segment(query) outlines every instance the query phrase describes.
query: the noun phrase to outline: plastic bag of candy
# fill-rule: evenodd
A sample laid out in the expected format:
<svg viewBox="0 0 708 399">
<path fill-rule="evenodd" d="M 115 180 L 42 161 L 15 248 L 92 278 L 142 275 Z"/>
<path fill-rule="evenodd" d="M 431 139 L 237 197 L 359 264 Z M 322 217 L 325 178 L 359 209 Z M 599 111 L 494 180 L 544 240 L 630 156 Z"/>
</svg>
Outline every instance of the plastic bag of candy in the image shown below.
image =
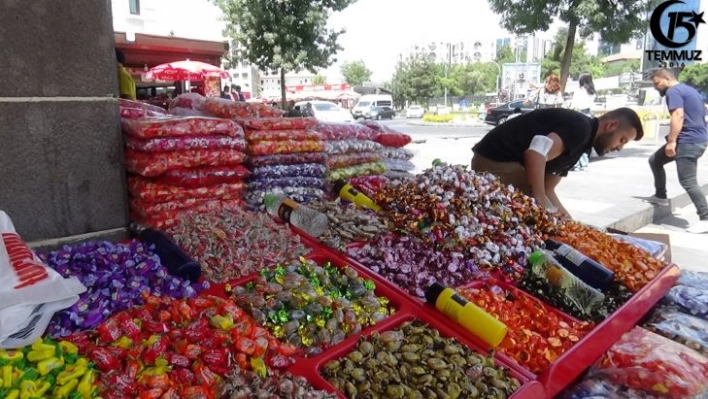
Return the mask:
<svg viewBox="0 0 708 399">
<path fill-rule="evenodd" d="M 633 389 L 642 390 L 665 397 L 674 398 L 685 398 L 700 394 L 708 388 L 708 359 L 697 352 L 678 343 L 639 327 L 635 327 L 614 344 L 590 371 L 590 377 L 606 378 L 614 383 Z"/>
<path fill-rule="evenodd" d="M 203 108 L 206 98 L 198 93 L 190 93 L 192 92 L 182 94 L 173 99 L 169 104 L 168 109 L 171 113 L 176 108 L 180 108 L 194 110 L 199 111 Z"/>
<path fill-rule="evenodd" d="M 668 305 L 673 305 L 690 314 L 708 320 L 708 291 L 699 288 L 683 285 L 674 285 L 663 299 L 663 302 Z"/>
<path fill-rule="evenodd" d="M 242 165 L 236 165 L 225 167 L 213 167 L 183 168 L 167 170 L 164 174 L 157 178 L 157 182 L 168 185 L 192 188 L 204 187 L 226 183 L 236 183 L 250 176 L 251 172 Z"/>
<path fill-rule="evenodd" d="M 377 152 L 384 147 L 374 141 L 354 139 L 346 139 L 348 140 L 325 141 L 325 151 L 329 154 L 339 154 L 363 152 Z"/>
<path fill-rule="evenodd" d="M 120 118 L 130 119 L 159 116 L 166 116 L 167 112 L 165 109 L 149 104 L 137 101 L 122 99 L 118 99 L 120 114 Z"/>
<path fill-rule="evenodd" d="M 248 184 L 248 190 L 252 191 L 255 190 L 268 190 L 279 187 L 309 187 L 322 189 L 325 183 L 324 179 L 315 177 L 310 177 L 293 176 L 285 178 L 277 178 L 265 177 L 251 178 Z"/>
<path fill-rule="evenodd" d="M 207 212 L 217 210 L 231 209 L 232 207 L 243 208 L 243 200 L 211 200 L 196 205 L 191 208 L 177 210 L 157 213 L 151 215 L 143 216 L 139 214 L 131 209 L 130 214 L 130 220 L 139 224 L 150 227 L 162 230 L 172 227 L 178 224 L 180 220 L 180 216 L 187 212 Z"/>
<path fill-rule="evenodd" d="M 682 270 L 679 278 L 676 285 L 682 285 L 697 288 L 708 291 L 708 273 L 685 270 L 686 271 Z"/>
<path fill-rule="evenodd" d="M 242 118 L 237 121 L 243 126 L 249 129 L 258 130 L 309 130 L 315 127 L 317 123 L 317 120 L 313 118 L 300 118 L 263 117 L 259 118 Z"/>
<path fill-rule="evenodd" d="M 398 133 L 398 132 L 379 122 L 371 120 L 362 120 L 364 121 L 359 121 L 359 123 L 379 133 L 384 133 L 393 132 Z"/>
<path fill-rule="evenodd" d="M 708 321 L 687 314 L 674 307 L 666 306 L 662 306 L 655 309 L 650 318 L 643 326 L 645 328 L 651 331 L 673 340 L 701 353 L 701 354 L 708 357 Z"/>
<path fill-rule="evenodd" d="M 386 177 L 379 175 L 370 175 L 368 176 L 362 176 L 354 177 L 349 180 L 349 183 L 358 190 L 371 198 L 372 195 L 388 185 L 390 181 Z"/>
<path fill-rule="evenodd" d="M 386 169 L 383 163 L 379 162 L 373 162 L 371 163 L 366 163 L 348 167 L 336 169 L 331 169 L 326 173 L 325 178 L 329 181 L 345 180 L 357 176 L 377 174 L 382 174 Z"/>
<path fill-rule="evenodd" d="M 191 199 L 236 199 L 240 198 L 243 192 L 244 186 L 243 182 L 228 183 L 224 183 L 211 186 L 194 188 L 189 188 L 157 182 L 137 176 L 128 177 L 128 191 L 132 197 L 140 200 L 144 202 L 154 203 L 158 203 Z"/>
<path fill-rule="evenodd" d="M 415 178 L 415 175 L 411 173 L 407 172 L 387 170 L 383 174 L 383 176 L 389 179 L 390 181 L 395 182 L 404 182 Z"/>
<path fill-rule="evenodd" d="M 403 148 L 384 147 L 378 151 L 379 156 L 382 158 L 395 159 L 410 160 L 414 155 L 413 151 Z"/>
<path fill-rule="evenodd" d="M 326 140 L 349 140 L 353 139 L 362 140 L 373 140 L 378 136 L 377 132 L 363 125 L 355 123 L 321 122 L 313 129 L 323 134 Z"/>
<path fill-rule="evenodd" d="M 255 178 L 265 177 L 274 178 L 284 178 L 293 176 L 312 177 L 323 177 L 327 170 L 326 165 L 315 163 L 307 163 L 303 164 L 281 165 L 270 165 L 252 168 L 252 176 Z"/>
<path fill-rule="evenodd" d="M 190 198 L 165 202 L 153 203 L 142 201 L 136 198 L 130 199 L 130 211 L 144 218 L 158 215 L 175 214 L 184 210 L 199 207 L 202 209 L 215 204 L 209 204 L 211 203 L 229 200 L 241 200 L 243 191 L 240 193 L 231 193 L 212 198 Z"/>
<path fill-rule="evenodd" d="M 187 108 L 178 107 L 170 110 L 170 115 L 179 116 L 194 116 L 205 117 L 208 115 L 201 111 Z"/>
<path fill-rule="evenodd" d="M 412 162 L 408 160 L 398 159 L 383 159 L 382 163 L 383 162 L 387 170 L 409 172 L 415 170 L 415 166 Z"/>
<path fill-rule="evenodd" d="M 155 177 L 161 175 L 167 171 L 172 169 L 185 168 L 193 168 L 201 166 L 229 166 L 242 164 L 246 159 L 246 155 L 242 152 L 234 150 L 197 150 L 163 153 L 143 153 L 128 149 L 125 153 L 125 167 L 131 173 L 147 177 Z"/>
<path fill-rule="evenodd" d="M 412 140 L 411 136 L 401 133 L 381 133 L 373 140 L 379 143 L 386 147 L 393 147 L 398 148 L 403 147 L 411 142 Z"/>
<path fill-rule="evenodd" d="M 560 395 L 560 399 L 614 399 L 621 398 L 644 399 L 659 399 L 661 396 L 654 395 L 640 390 L 631 389 L 602 378 L 586 378 L 566 392 Z"/>
<path fill-rule="evenodd" d="M 154 117 L 135 119 L 122 119 L 122 124 L 123 132 L 127 135 L 137 138 L 147 139 L 161 137 L 199 136 L 214 135 L 220 135 L 241 138 L 244 136 L 243 130 L 238 124 L 231 120 L 206 117 L 185 117 L 170 116 L 166 117 Z"/>
<path fill-rule="evenodd" d="M 653 257 L 658 258 L 664 254 L 668 247 L 666 244 L 660 242 L 654 241 L 632 236 L 621 234 L 609 234 L 616 239 L 630 244 L 642 249 L 652 255 Z"/>
<path fill-rule="evenodd" d="M 302 153 L 286 154 L 274 154 L 257 156 L 253 156 L 248 159 L 247 164 L 252 167 L 258 167 L 272 165 L 286 165 L 308 163 L 318 163 L 323 164 L 326 158 L 326 154 L 322 152 L 300 152 Z"/>
<path fill-rule="evenodd" d="M 256 156 L 276 154 L 289 153 L 316 152 L 322 152 L 324 149 L 324 145 L 322 141 L 312 140 L 305 140 L 301 141 L 293 140 L 286 140 L 276 141 L 262 140 L 260 141 L 254 141 L 249 143 L 248 150 L 249 155 Z"/>
<path fill-rule="evenodd" d="M 322 140 L 323 136 L 319 133 L 312 130 L 294 129 L 272 130 L 257 130 L 248 128 L 246 131 L 246 137 L 249 141 L 270 140 Z"/>
<path fill-rule="evenodd" d="M 268 190 L 258 190 L 250 191 L 245 195 L 245 200 L 249 207 L 256 209 L 263 209 L 263 199 L 265 195 L 269 193 L 286 195 L 291 199 L 299 203 L 305 203 L 316 199 L 323 198 L 325 194 L 322 189 L 310 187 L 275 187 Z"/>
<path fill-rule="evenodd" d="M 216 97 L 208 97 L 202 107 L 202 111 L 214 117 L 233 119 L 237 118 L 266 117 L 282 117 L 285 112 L 276 108 L 268 106 L 264 104 L 243 102 L 236 102 L 228 99 L 224 99 Z"/>
<path fill-rule="evenodd" d="M 375 162 L 379 160 L 378 154 L 374 153 L 351 153 L 349 154 L 333 154 L 329 155 L 325 162 L 326 166 L 331 169 L 335 169 L 362 164 L 365 163 Z"/>
<path fill-rule="evenodd" d="M 140 139 L 128 136 L 126 139 L 126 147 L 133 150 L 141 152 L 151 152 L 149 153 L 192 150 L 199 149 L 207 150 L 226 149 L 244 151 L 246 147 L 246 139 L 224 136 L 199 136 L 195 137 L 191 136 L 177 137 L 161 137 L 149 139 Z"/>
</svg>

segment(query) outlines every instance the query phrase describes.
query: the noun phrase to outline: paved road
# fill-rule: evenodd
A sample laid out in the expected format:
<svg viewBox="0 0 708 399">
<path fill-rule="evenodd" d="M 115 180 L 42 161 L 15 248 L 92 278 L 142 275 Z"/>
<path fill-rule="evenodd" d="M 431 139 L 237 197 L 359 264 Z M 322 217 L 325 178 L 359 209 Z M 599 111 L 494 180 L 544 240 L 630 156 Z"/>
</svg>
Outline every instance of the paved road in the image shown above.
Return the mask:
<svg viewBox="0 0 708 399">
<path fill-rule="evenodd" d="M 390 121 L 382 121 L 382 123 L 394 129 L 410 135 L 416 140 L 428 138 L 477 138 L 481 137 L 492 128 L 492 126 L 476 127 L 430 126 L 417 126 L 408 124 L 406 119 L 397 119 Z"/>
</svg>

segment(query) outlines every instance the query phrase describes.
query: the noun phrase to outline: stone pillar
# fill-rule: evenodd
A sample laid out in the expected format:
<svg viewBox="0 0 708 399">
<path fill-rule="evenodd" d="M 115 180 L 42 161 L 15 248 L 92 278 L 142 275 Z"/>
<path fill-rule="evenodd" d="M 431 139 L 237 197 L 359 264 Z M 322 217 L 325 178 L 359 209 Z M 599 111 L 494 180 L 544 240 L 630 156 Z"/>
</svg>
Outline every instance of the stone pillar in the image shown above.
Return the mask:
<svg viewBox="0 0 708 399">
<path fill-rule="evenodd" d="M 27 241 L 47 240 L 123 231 L 127 225 L 127 198 L 119 115 L 114 95 L 117 91 L 117 79 L 110 0 L 75 0 L 67 1 L 45 0 L 0 0 L 0 208 L 10 215 L 19 233 Z"/>
</svg>

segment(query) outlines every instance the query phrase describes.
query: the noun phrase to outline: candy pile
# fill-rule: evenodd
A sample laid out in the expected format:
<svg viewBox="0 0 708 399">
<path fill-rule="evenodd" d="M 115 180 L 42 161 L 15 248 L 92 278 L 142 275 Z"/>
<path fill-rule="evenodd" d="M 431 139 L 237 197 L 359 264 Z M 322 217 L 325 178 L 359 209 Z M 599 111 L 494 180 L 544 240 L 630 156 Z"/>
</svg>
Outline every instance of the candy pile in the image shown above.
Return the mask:
<svg viewBox="0 0 708 399">
<path fill-rule="evenodd" d="M 131 195 L 130 205 L 131 219 L 149 226 L 161 228 L 174 222 L 178 214 L 185 209 L 196 208 L 213 209 L 241 202 L 244 188 L 242 181 L 249 173 L 241 164 L 245 161 L 244 151 L 246 143 L 243 136 L 243 129 L 232 120 L 203 117 L 181 117 L 171 116 L 121 120 L 126 138 L 126 168 L 133 176 L 129 177 L 128 188 Z"/>
<path fill-rule="evenodd" d="M 376 297 L 373 281 L 362 279 L 353 268 L 346 266 L 340 269 L 326 261 L 319 263 L 301 258 L 298 262 L 263 270 L 257 278 L 245 285 L 234 288 L 233 295 L 235 302 L 246 310 L 255 320 L 268 328 L 278 338 L 305 350 L 305 355 L 316 355 L 326 348 L 343 341 L 346 337 L 360 333 L 366 327 L 374 325 L 391 314 L 394 310 L 388 306 L 388 298 Z"/>
<path fill-rule="evenodd" d="M 651 331 L 673 340 L 701 353 L 701 354 L 708 357 L 708 321 L 703 319 L 686 314 L 674 307 L 668 306 L 661 306 L 655 309 L 649 320 L 644 323 L 643 327 Z"/>
<path fill-rule="evenodd" d="M 356 242 L 368 242 L 375 241 L 382 235 L 389 233 L 389 229 L 383 224 L 381 220 L 375 213 L 364 208 L 358 207 L 352 203 L 344 203 L 338 199 L 335 201 L 317 200 L 309 203 L 307 206 L 324 214 L 328 217 L 329 221 L 328 230 L 318 239 L 330 247 L 342 250 L 345 250 L 346 245 Z"/>
<path fill-rule="evenodd" d="M 537 205 L 533 199 L 502 185 L 494 175 L 466 170 L 465 165 L 450 166 L 443 164 L 427 170 L 413 181 L 387 187 L 374 195 L 374 200 L 384 208 L 383 214 L 393 226 L 405 232 L 411 232 L 439 251 L 449 251 L 461 253 L 477 267 L 490 269 L 497 268 L 517 279 L 521 277 L 521 271 L 527 263 L 527 256 L 541 244 L 542 233 L 554 229 L 556 218 Z"/>
<path fill-rule="evenodd" d="M 616 239 L 607 234 L 577 222 L 567 222 L 559 227 L 559 232 L 555 239 L 571 246 L 614 272 L 618 281 L 623 284 L 633 292 L 637 292 L 656 276 L 667 264 L 654 258 L 648 253 L 631 244 Z"/>
<path fill-rule="evenodd" d="M 494 358 L 478 354 L 453 339 L 442 337 L 439 331 L 418 321 L 404 323 L 397 329 L 379 333 L 375 331 L 370 336 L 361 338 L 356 348 L 345 357 L 326 363 L 321 372 L 328 382 L 348 398 L 358 398 L 374 392 L 373 397 L 400 398 L 508 398 L 520 387 L 519 380 L 510 376 L 508 369 L 496 366 Z"/>
<path fill-rule="evenodd" d="M 410 161 L 414 155 L 412 151 L 403 148 L 413 140 L 410 136 L 392 129 L 389 127 L 374 121 L 365 121 L 359 122 L 379 133 L 374 140 L 384 147 L 377 152 L 381 160 L 386 167 L 386 175 L 390 174 L 395 177 L 399 177 L 403 173 L 409 173 L 415 170 L 415 165 Z"/>
<path fill-rule="evenodd" d="M 681 285 L 676 285 L 671 288 L 663 300 L 664 303 L 678 307 L 683 311 L 706 320 L 708 320 L 708 291 L 693 286 Z"/>
<path fill-rule="evenodd" d="M 267 104 L 243 102 L 236 102 L 229 99 L 224 99 L 216 97 L 210 97 L 205 99 L 204 103 L 201 105 L 200 110 L 210 116 L 229 119 L 252 118 L 280 118 L 286 113 L 278 108 L 268 106 Z"/>
<path fill-rule="evenodd" d="M 349 183 L 356 189 L 371 198 L 374 194 L 390 184 L 390 179 L 382 175 L 370 175 L 366 176 L 359 176 L 349 179 Z"/>
<path fill-rule="evenodd" d="M 311 129 L 318 123 L 314 118 L 268 118 L 239 120 L 246 130 L 246 137 L 249 144 L 248 151 L 251 158 L 252 177 L 249 181 L 247 201 L 249 207 L 255 209 L 263 209 L 263 198 L 268 192 L 284 194 L 297 202 L 304 202 L 323 196 L 324 176 L 326 169 L 323 156 L 324 146 L 321 134 Z"/>
<path fill-rule="evenodd" d="M 325 150 L 327 154 L 326 163 L 328 167 L 326 178 L 330 181 L 345 180 L 354 176 L 382 174 L 386 168 L 379 160 L 377 152 L 382 146 L 374 141 L 378 134 L 373 130 L 363 125 L 354 123 L 342 123 L 320 122 L 314 129 L 323 134 L 325 141 Z"/>
<path fill-rule="evenodd" d="M 540 301 L 527 295 L 516 292 L 504 290 L 498 286 L 483 285 L 477 288 L 468 288 L 458 289 L 458 293 L 489 313 L 502 322 L 508 327 L 508 332 L 500 346 L 501 351 L 532 372 L 537 374 L 542 372 L 561 355 L 582 338 L 593 325 L 586 323 L 580 323 L 569 320 L 565 320 Z"/>
<path fill-rule="evenodd" d="M 289 356 L 295 353 L 295 347 L 280 343 L 264 329 L 259 327 L 231 301 L 212 297 L 202 297 L 185 300 L 173 300 L 148 297 L 145 306 L 134 308 L 117 314 L 105 322 L 94 331 L 77 333 L 67 338 L 102 372 L 99 379 L 98 389 L 104 398 L 213 398 L 220 391 L 223 379 L 234 366 L 264 374 L 268 367 L 283 368 L 292 364 Z"/>
<path fill-rule="evenodd" d="M 185 212 L 176 225 L 167 230 L 168 235 L 188 254 L 201 265 L 203 275 L 208 281 L 220 283 L 247 276 L 262 269 L 268 265 L 286 262 L 307 254 L 309 250 L 300 242 L 300 238 L 289 229 L 277 224 L 267 214 L 250 212 L 237 208 L 202 212 Z"/>
<path fill-rule="evenodd" d="M 588 376 L 603 378 L 628 388 L 645 391 L 664 397 L 679 398 L 693 397 L 704 392 L 708 386 L 708 359 L 696 352 L 680 344 L 638 327 L 635 327 L 612 346 L 591 370 Z"/>
<path fill-rule="evenodd" d="M 579 383 L 567 392 L 561 395 L 559 399 L 610 399 L 621 398 L 644 399 L 658 399 L 664 397 L 663 395 L 653 395 L 643 391 L 629 388 L 623 386 L 612 382 L 600 377 L 586 378 Z"/>
<path fill-rule="evenodd" d="M 455 287 L 470 281 L 478 273 L 471 261 L 463 259 L 461 253 L 448 253 L 434 250 L 419 239 L 414 237 L 396 236 L 387 236 L 359 247 L 354 246 L 347 249 L 349 255 L 364 266 L 400 287 L 411 295 L 421 298 L 425 298 L 425 291 L 436 281 L 446 286 Z"/>
<path fill-rule="evenodd" d="M 96 376 L 96 371 L 87 359 L 78 355 L 78 347 L 66 341 L 57 342 L 46 338 L 37 341 L 33 344 L 17 350 L 8 350 L 0 349 L 0 398 L 11 399 L 38 398 L 46 398 L 65 399 L 69 398 L 82 399 L 92 399 L 97 397 L 95 384 Z"/>
<path fill-rule="evenodd" d="M 270 373 L 264 378 L 251 371 L 245 371 L 238 369 L 234 369 L 229 375 L 226 380 L 223 392 L 219 397 L 225 399 L 275 398 L 282 399 L 338 399 L 337 395 L 325 391 L 317 390 L 303 377 L 299 376 L 295 376 L 290 373 Z"/>
<path fill-rule="evenodd" d="M 73 246 L 64 246 L 61 250 L 38 255 L 45 263 L 65 277 L 73 276 L 79 279 L 87 289 L 80 297 L 79 301 L 69 308 L 56 313 L 49 324 L 47 332 L 54 337 L 63 337 L 78 331 L 94 328 L 114 313 L 143 304 L 143 294 L 148 293 L 152 295 L 176 298 L 194 297 L 203 286 L 192 284 L 188 281 L 169 275 L 167 269 L 161 265 L 160 259 L 140 242 L 134 240 L 127 244 L 115 244 L 105 241 L 83 243 Z"/>
</svg>

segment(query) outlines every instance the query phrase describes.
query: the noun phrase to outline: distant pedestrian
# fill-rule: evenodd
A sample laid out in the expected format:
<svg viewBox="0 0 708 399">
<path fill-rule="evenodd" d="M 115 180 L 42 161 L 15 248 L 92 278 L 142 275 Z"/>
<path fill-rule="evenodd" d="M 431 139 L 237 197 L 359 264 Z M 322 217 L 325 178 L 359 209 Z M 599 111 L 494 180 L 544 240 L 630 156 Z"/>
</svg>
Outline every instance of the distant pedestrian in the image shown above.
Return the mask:
<svg viewBox="0 0 708 399">
<path fill-rule="evenodd" d="M 596 96 L 596 92 L 592 77 L 589 73 L 581 75 L 579 79 L 579 87 L 574 93 L 569 108 L 577 111 L 589 117 L 592 117 L 591 109 L 594 104 Z M 587 154 L 583 154 L 573 169 L 574 171 L 583 170 L 589 165 L 589 153 Z"/>
<path fill-rule="evenodd" d="M 556 108 L 560 108 L 564 101 L 560 80 L 558 76 L 554 74 L 550 74 L 545 78 L 544 86 L 538 89 L 524 104 L 526 105 L 535 104 L 535 109 Z"/>
<path fill-rule="evenodd" d="M 135 82 L 133 78 L 124 65 L 126 61 L 124 53 L 120 49 L 115 49 L 115 52 L 117 64 L 117 70 L 119 86 L 119 92 L 120 98 L 125 99 L 132 100 L 136 100 L 136 87 Z"/>
<path fill-rule="evenodd" d="M 233 100 L 233 97 L 231 96 L 230 87 L 227 85 L 226 84 L 221 92 L 220 97 L 220 98 L 225 99 Z"/>
<path fill-rule="evenodd" d="M 242 101 L 240 102 L 246 101 L 244 94 L 241 91 L 241 87 L 238 85 L 232 85 L 232 94 L 231 92 L 234 101 Z"/>
</svg>

